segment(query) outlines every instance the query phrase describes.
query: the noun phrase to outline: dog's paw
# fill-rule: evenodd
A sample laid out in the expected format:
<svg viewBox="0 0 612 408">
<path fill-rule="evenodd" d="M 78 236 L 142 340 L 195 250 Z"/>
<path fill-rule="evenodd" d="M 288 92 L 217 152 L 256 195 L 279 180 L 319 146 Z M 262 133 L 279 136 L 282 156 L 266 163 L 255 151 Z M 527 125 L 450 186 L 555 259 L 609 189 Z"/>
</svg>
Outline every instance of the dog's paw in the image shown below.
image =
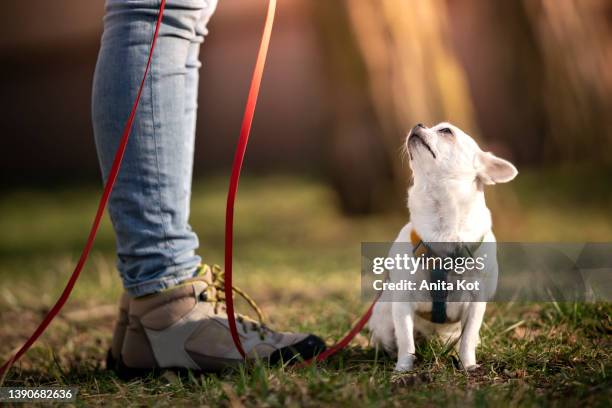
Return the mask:
<svg viewBox="0 0 612 408">
<path fill-rule="evenodd" d="M 394 371 L 399 372 L 405 372 L 412 371 L 414 366 L 414 362 L 416 358 L 414 354 L 408 354 L 410 355 L 403 356 L 399 358 L 395 367 Z"/>
<path fill-rule="evenodd" d="M 466 367 L 464 367 L 464 370 L 468 372 L 473 372 L 479 369 L 480 367 L 480 365 L 478 364 L 473 364 Z"/>
</svg>

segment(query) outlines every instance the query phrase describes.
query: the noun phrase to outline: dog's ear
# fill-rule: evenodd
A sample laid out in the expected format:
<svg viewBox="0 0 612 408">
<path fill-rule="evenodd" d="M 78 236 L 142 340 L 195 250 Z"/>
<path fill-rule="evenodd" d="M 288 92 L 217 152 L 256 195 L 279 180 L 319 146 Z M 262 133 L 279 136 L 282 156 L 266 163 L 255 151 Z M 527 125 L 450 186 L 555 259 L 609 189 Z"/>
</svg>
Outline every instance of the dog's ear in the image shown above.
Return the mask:
<svg viewBox="0 0 612 408">
<path fill-rule="evenodd" d="M 477 178 L 484 184 L 490 185 L 498 183 L 503 183 L 508 182 L 515 178 L 518 173 L 518 171 L 513 164 L 506 160 L 500 158 L 489 152 L 483 152 L 481 151 L 477 153 L 475 160 L 475 166 L 477 170 Z"/>
</svg>

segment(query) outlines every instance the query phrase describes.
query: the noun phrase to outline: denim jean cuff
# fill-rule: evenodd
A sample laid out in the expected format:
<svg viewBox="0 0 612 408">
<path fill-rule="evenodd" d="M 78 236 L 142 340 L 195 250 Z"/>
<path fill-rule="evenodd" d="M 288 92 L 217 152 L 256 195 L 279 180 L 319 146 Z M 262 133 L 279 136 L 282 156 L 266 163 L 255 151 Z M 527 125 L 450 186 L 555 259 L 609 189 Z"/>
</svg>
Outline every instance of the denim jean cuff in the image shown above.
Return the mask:
<svg viewBox="0 0 612 408">
<path fill-rule="evenodd" d="M 178 272 L 165 276 L 144 282 L 131 286 L 125 288 L 130 295 L 134 297 L 138 297 L 157 293 L 168 289 L 178 285 L 184 281 L 189 279 L 195 276 L 198 269 L 197 267 Z"/>
</svg>

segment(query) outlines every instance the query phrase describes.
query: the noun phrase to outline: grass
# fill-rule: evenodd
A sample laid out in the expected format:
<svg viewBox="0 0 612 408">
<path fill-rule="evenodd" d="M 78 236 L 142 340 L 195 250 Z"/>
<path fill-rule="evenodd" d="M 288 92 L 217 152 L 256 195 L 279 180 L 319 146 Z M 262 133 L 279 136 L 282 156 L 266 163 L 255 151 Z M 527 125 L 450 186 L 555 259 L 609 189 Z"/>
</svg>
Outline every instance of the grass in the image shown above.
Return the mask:
<svg viewBox="0 0 612 408">
<path fill-rule="evenodd" d="M 105 219 L 93 256 L 63 313 L 7 377 L 4 385 L 27 386 L 56 385 L 80 387 L 78 405 L 128 405 L 363 406 L 435 405 L 516 406 L 563 405 L 608 406 L 612 396 L 611 331 L 611 304 L 490 304 L 482 331 L 482 342 L 477 355 L 482 368 L 471 374 L 457 368 L 455 355 L 435 340 L 419 342 L 416 372 L 404 375 L 393 374 L 394 360 L 369 347 L 366 332 L 359 335 L 349 348 L 317 368 L 297 369 L 260 365 L 219 375 L 178 377 L 174 375 L 123 382 L 104 370 L 103 359 L 110 340 L 115 303 L 122 289 L 114 267 L 112 229 Z M 366 308 L 359 293 L 360 241 L 391 241 L 407 217 L 401 213 L 349 219 L 338 212 L 333 194 L 322 182 L 299 177 L 246 178 L 240 189 L 237 212 L 235 281 L 256 298 L 276 328 L 316 332 L 332 344 Z M 32 331 L 61 290 L 75 262 L 96 204 L 97 188 L 64 189 L 59 191 L 12 191 L 0 197 L 0 356 L 4 359 Z M 612 202 L 606 183 L 585 193 L 578 173 L 571 171 L 521 175 L 513 188 L 500 186 L 488 196 L 494 208 L 497 237 L 507 240 L 611 241 L 612 235 Z M 201 239 L 201 253 L 207 263 L 222 262 L 225 179 L 210 179 L 195 185 L 192 206 L 192 222 Z M 551 188 L 550 180 L 559 180 L 560 189 Z M 586 193 L 591 200 L 580 199 Z"/>
</svg>

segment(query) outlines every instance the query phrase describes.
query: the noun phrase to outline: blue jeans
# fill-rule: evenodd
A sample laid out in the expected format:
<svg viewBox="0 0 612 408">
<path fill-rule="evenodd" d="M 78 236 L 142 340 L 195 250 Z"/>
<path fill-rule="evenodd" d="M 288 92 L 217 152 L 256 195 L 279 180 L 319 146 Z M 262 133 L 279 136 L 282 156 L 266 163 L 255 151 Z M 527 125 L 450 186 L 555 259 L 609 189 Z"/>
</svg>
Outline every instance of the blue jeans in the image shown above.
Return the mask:
<svg viewBox="0 0 612 408">
<path fill-rule="evenodd" d="M 148 76 L 120 173 L 109 203 L 109 211 L 116 236 L 118 267 L 125 289 L 134 297 L 158 292 L 193 276 L 201 259 L 194 253 L 198 247 L 198 238 L 189 225 L 189 216 L 198 88 L 199 48 L 207 32 L 206 26 L 215 9 L 217 0 L 168 0 L 150 72 Z M 107 0 L 103 34 L 93 84 L 92 116 L 96 145 L 103 178 L 107 179 L 123 128 L 136 95 L 145 66 L 161 0 Z"/>
</svg>

